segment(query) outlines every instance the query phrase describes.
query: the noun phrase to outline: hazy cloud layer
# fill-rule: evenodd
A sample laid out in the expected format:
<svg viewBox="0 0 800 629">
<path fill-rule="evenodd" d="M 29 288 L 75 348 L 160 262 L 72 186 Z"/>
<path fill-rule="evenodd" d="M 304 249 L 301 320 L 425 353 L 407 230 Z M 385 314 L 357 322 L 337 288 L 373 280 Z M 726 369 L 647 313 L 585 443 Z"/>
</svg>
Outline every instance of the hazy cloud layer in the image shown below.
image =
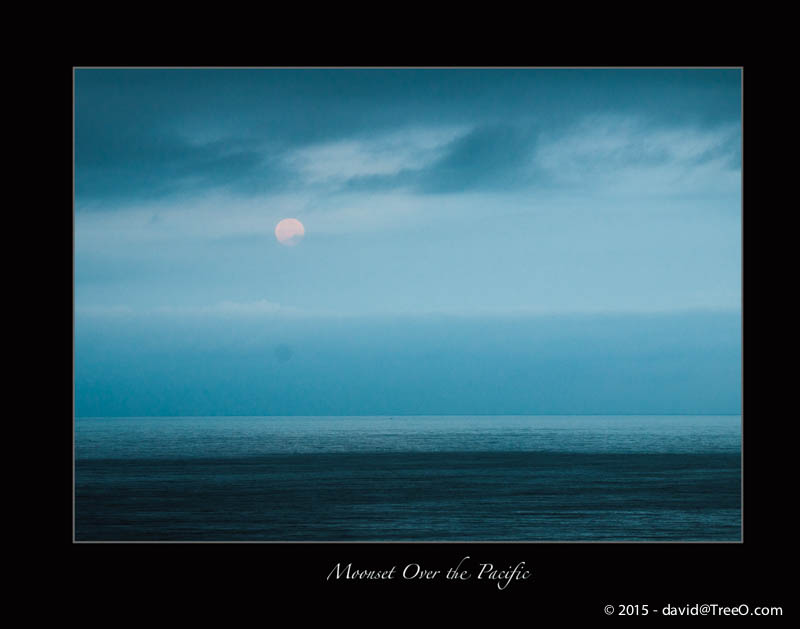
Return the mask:
<svg viewBox="0 0 800 629">
<path fill-rule="evenodd" d="M 183 192 L 222 187 L 261 195 L 291 184 L 305 185 L 309 177 L 318 181 L 383 176 L 432 168 L 419 183 L 427 191 L 459 189 L 481 182 L 520 183 L 508 173 L 531 150 L 537 136 L 545 132 L 552 138 L 575 132 L 574 125 L 593 117 L 616 117 L 621 120 L 645 116 L 651 129 L 704 129 L 721 125 L 737 126 L 740 114 L 738 71 L 607 71 L 487 70 L 481 71 L 227 70 L 77 70 L 76 78 L 76 173 L 78 208 L 99 208 Z M 605 132 L 587 124 L 594 141 Z M 640 141 L 628 136 L 628 145 Z"/>
<path fill-rule="evenodd" d="M 78 322 L 76 344 L 76 411 L 79 416 L 204 415 L 487 414 L 733 414 L 741 412 L 739 316 L 722 313 L 662 315 L 482 318 L 423 317 L 355 319 L 273 319 L 270 325 L 259 319 L 241 319 L 233 326 L 223 318 L 122 319 Z"/>
</svg>

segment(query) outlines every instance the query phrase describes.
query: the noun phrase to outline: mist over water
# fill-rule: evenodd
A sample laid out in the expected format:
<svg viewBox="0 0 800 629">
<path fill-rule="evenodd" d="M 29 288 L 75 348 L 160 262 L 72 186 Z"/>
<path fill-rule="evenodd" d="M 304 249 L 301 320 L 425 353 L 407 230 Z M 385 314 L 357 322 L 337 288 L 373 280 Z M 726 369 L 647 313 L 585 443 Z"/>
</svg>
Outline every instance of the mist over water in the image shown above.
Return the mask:
<svg viewBox="0 0 800 629">
<path fill-rule="evenodd" d="M 509 316 L 300 317 L 124 316 L 76 320 L 76 416 L 210 416 L 432 415 L 737 414 L 741 412 L 741 318 L 738 311 L 640 314 Z"/>
</svg>

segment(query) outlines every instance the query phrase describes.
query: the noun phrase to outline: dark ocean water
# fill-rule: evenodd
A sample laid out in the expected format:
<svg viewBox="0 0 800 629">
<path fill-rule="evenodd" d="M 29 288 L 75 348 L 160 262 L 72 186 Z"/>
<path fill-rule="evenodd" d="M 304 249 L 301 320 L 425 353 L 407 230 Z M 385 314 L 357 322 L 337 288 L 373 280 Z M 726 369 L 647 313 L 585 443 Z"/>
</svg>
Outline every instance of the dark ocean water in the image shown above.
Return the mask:
<svg viewBox="0 0 800 629">
<path fill-rule="evenodd" d="M 740 541 L 740 445 L 740 416 L 707 416 L 435 417 L 268 417 L 78 418 L 75 423 L 75 527 L 77 540 L 338 541 Z"/>
</svg>

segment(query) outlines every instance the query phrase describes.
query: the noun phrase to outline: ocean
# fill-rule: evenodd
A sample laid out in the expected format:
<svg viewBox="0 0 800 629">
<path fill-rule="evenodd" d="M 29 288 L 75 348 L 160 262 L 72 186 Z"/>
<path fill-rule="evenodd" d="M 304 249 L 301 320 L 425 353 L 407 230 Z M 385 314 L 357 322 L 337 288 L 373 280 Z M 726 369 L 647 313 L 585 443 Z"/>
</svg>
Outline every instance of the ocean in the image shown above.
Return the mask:
<svg viewBox="0 0 800 629">
<path fill-rule="evenodd" d="M 741 541 L 741 416 L 361 416 L 357 417 L 208 417 L 76 418 L 75 423 L 75 540 L 80 541 Z"/>
</svg>

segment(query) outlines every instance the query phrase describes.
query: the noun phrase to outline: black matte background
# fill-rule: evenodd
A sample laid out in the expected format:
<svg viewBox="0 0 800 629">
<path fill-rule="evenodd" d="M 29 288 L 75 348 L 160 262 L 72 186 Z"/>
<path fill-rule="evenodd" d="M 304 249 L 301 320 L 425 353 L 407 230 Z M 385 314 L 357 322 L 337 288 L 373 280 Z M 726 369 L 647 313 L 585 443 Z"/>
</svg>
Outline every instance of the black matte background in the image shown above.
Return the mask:
<svg viewBox="0 0 800 629">
<path fill-rule="evenodd" d="M 783 606 L 784 616 L 793 615 L 788 594 L 794 568 L 787 551 L 795 533 L 788 520 L 794 493 L 789 473 L 788 438 L 777 438 L 775 423 L 792 421 L 776 398 L 770 375 L 778 367 L 762 343 L 745 343 L 743 354 L 749 367 L 744 388 L 744 542 L 740 544 L 102 544 L 72 543 L 72 65 L 64 65 L 47 75 L 59 150 L 53 174 L 55 197 L 49 211 L 56 218 L 52 290 L 58 293 L 50 320 L 59 342 L 53 359 L 52 420 L 59 429 L 53 443 L 59 463 L 51 514 L 44 528 L 45 539 L 57 542 L 55 552 L 47 553 L 35 587 L 54 585 L 68 597 L 73 622 L 91 618 L 113 624 L 132 621 L 162 624 L 168 608 L 176 621 L 188 621 L 189 616 L 234 626 L 303 624 L 310 615 L 322 614 L 332 624 L 383 625 L 405 615 L 421 626 L 460 622 L 482 608 L 495 616 L 492 625 L 532 625 L 540 622 L 603 618 L 605 604 L 648 604 L 650 609 L 704 603 Z M 433 581 L 325 581 L 328 574 L 339 561 L 363 568 L 386 569 L 414 562 L 428 569 L 447 570 L 468 554 L 474 562 L 489 562 L 500 568 L 523 561 L 534 571 L 532 580 L 513 582 L 504 592 L 488 581 L 451 582 L 441 577 Z M 751 201 L 758 193 L 759 151 L 745 151 L 744 261 L 757 259 L 754 229 L 760 209 Z M 758 126 L 757 105 L 749 106 L 769 92 L 759 89 L 759 71 L 745 66 L 744 137 L 748 147 L 762 144 L 751 130 Z M 744 330 L 754 335 L 768 307 L 752 305 L 763 284 L 757 283 L 745 291 Z M 106 65 L 100 53 L 75 60 L 75 65 Z M 125 63 L 147 65 L 180 65 L 153 61 L 147 64 L 130 57 Z M 428 617 L 430 609 L 437 609 L 437 622 Z"/>
</svg>

